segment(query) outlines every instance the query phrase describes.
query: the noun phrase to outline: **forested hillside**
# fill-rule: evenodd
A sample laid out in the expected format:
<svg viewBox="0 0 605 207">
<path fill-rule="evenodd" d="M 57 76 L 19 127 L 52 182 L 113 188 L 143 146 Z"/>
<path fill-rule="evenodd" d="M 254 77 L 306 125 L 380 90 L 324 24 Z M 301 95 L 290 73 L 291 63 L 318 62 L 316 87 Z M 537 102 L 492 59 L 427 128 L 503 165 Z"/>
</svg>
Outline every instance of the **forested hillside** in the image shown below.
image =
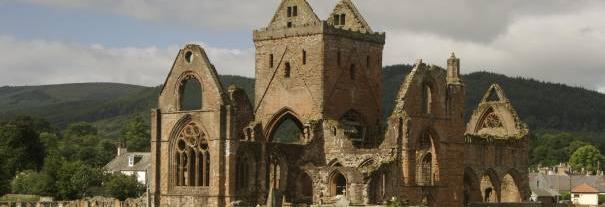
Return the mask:
<svg viewBox="0 0 605 207">
<path fill-rule="evenodd" d="M 18 115 L 32 115 L 46 119 L 59 129 L 64 128 L 67 124 L 80 121 L 94 122 L 101 132 L 112 136 L 117 136 L 120 127 L 131 114 L 140 114 L 147 118 L 151 108 L 155 107 L 161 87 L 148 87 L 110 83 L 81 83 L 73 84 L 15 87 L 0 87 L 0 120 L 6 120 Z M 523 78 L 513 78 L 498 74 L 486 72 L 476 72 L 463 76 L 466 86 L 466 115 L 469 116 L 490 84 L 497 83 L 501 85 L 524 121 L 528 123 L 533 131 L 553 130 L 579 132 L 589 137 L 601 140 L 605 126 L 605 111 L 599 109 L 605 109 L 605 94 L 580 88 Z M 383 75 L 384 93 L 382 102 L 384 107 L 385 117 L 389 114 L 393 106 L 393 99 L 398 90 L 403 79 L 412 70 L 410 65 L 385 66 Z M 245 89 L 252 102 L 254 98 L 254 81 L 250 78 L 235 76 L 220 76 L 224 87 L 234 84 Z"/>
</svg>

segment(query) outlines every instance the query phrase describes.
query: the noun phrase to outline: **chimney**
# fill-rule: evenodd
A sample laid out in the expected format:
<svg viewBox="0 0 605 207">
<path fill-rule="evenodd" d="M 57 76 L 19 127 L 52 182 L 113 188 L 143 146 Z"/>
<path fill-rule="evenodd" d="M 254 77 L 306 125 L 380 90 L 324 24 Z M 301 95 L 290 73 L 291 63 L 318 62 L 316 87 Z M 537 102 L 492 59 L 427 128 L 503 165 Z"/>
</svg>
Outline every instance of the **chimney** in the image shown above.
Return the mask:
<svg viewBox="0 0 605 207">
<path fill-rule="evenodd" d="M 123 154 L 127 153 L 127 148 L 120 146 L 117 148 L 117 156 L 119 156 Z"/>
</svg>

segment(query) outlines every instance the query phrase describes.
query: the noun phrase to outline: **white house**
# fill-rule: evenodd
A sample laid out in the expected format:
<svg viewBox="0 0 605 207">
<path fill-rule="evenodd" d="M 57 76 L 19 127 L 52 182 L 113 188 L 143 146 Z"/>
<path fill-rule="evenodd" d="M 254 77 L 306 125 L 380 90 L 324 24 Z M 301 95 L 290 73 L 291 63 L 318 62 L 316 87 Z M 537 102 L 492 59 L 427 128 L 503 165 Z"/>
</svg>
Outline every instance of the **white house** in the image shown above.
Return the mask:
<svg viewBox="0 0 605 207">
<path fill-rule="evenodd" d="M 119 172 L 126 175 L 135 175 L 139 183 L 143 184 L 147 184 L 147 173 L 151 165 L 151 160 L 149 152 L 129 152 L 124 148 L 119 148 L 116 157 L 105 166 L 105 169 L 113 173 Z"/>
<path fill-rule="evenodd" d="M 574 205 L 579 205 L 594 206 L 598 206 L 598 200 L 599 190 L 588 184 L 584 183 L 574 187 L 571 192 L 571 199 Z"/>
</svg>

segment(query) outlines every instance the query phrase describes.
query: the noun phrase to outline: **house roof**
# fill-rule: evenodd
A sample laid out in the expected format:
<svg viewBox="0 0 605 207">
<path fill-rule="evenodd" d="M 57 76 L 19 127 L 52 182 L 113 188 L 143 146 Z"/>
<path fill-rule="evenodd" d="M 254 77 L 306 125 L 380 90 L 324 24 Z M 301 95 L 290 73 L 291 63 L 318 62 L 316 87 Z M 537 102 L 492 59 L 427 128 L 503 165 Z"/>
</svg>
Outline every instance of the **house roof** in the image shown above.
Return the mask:
<svg viewBox="0 0 605 207">
<path fill-rule="evenodd" d="M 539 197 L 556 197 L 561 195 L 557 192 L 551 189 L 535 188 L 537 189 L 531 189 L 532 193 L 536 194 Z"/>
<path fill-rule="evenodd" d="M 539 197 L 553 197 L 560 196 L 560 194 L 554 189 L 550 187 L 543 177 L 535 176 L 530 176 L 530 188 L 532 193 Z"/>
<path fill-rule="evenodd" d="M 605 192 L 605 176 L 579 175 L 573 175 L 571 178 L 567 175 L 547 175 L 536 173 L 530 173 L 529 179 L 530 181 L 530 187 L 535 186 L 539 180 L 539 186 L 545 186 L 559 192 L 570 192 L 570 182 L 572 187 L 584 183 L 589 183 L 592 187 L 596 189 L 600 192 Z"/>
<path fill-rule="evenodd" d="M 126 152 L 117 156 L 106 165 L 105 168 L 106 169 L 113 172 L 126 171 L 145 171 L 149 169 L 151 165 L 151 156 L 149 152 Z M 129 157 L 133 156 L 141 159 L 135 159 L 135 162 L 133 166 L 129 166 Z"/>
<path fill-rule="evenodd" d="M 599 193 L 599 190 L 596 189 L 590 185 L 585 183 L 582 183 L 582 184 L 575 186 L 572 190 L 573 193 Z"/>
</svg>

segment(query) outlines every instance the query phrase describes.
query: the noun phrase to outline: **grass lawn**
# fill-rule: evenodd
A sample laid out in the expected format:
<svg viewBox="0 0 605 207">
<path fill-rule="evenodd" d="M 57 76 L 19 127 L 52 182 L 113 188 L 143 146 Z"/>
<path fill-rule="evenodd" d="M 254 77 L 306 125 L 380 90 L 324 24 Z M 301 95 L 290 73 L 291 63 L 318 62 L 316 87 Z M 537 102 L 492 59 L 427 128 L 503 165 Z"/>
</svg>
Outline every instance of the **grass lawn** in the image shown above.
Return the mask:
<svg viewBox="0 0 605 207">
<path fill-rule="evenodd" d="M 40 196 L 36 195 L 32 195 L 16 194 L 8 194 L 1 197 L 0 198 L 0 202 L 15 202 L 19 201 L 32 202 L 37 202 L 40 200 Z"/>
</svg>

